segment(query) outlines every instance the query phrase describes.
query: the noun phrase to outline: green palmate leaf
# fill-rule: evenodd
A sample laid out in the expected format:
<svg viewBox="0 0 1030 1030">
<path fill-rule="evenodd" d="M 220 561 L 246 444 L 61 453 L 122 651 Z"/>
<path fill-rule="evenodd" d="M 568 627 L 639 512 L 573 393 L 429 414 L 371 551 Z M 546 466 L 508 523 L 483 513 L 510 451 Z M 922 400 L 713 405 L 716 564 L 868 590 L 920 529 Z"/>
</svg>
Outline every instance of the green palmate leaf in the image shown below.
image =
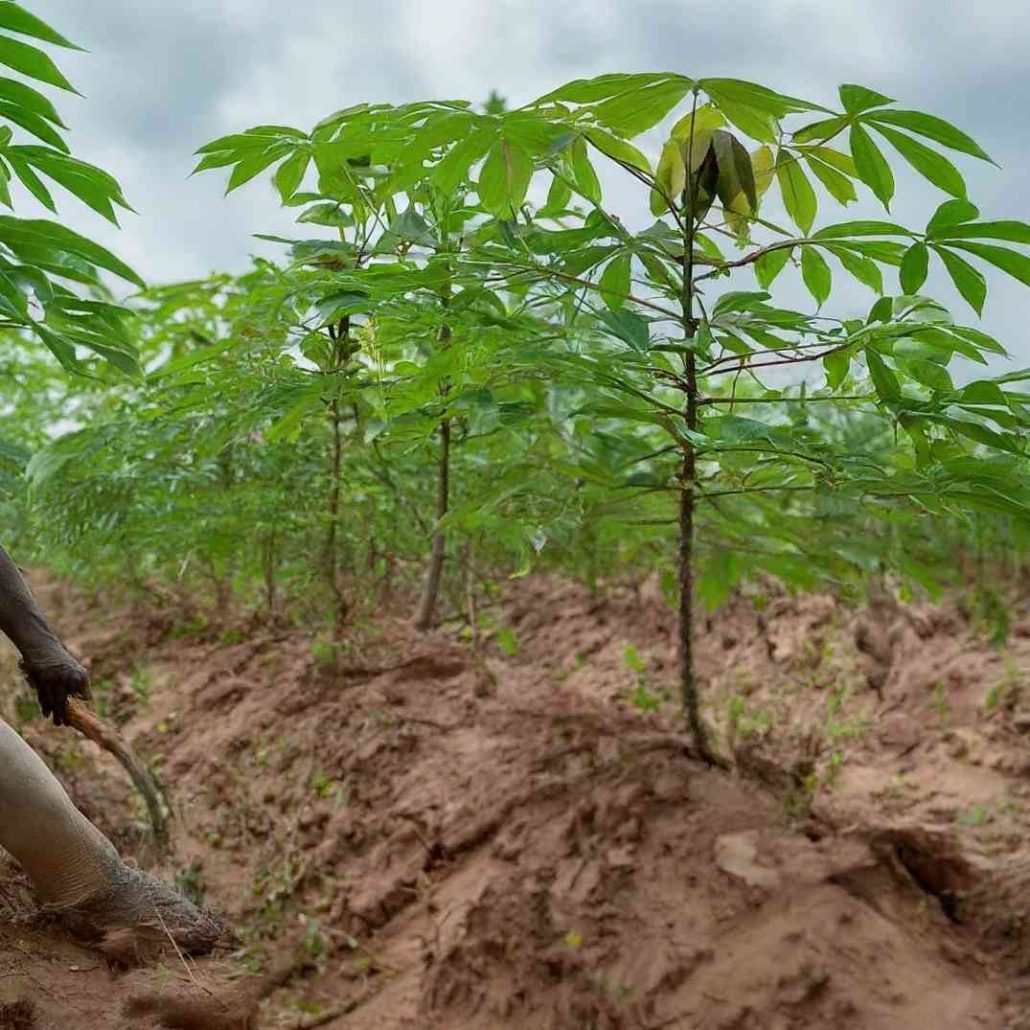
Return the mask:
<svg viewBox="0 0 1030 1030">
<path fill-rule="evenodd" d="M 601 276 L 599 283 L 604 300 L 610 309 L 616 310 L 624 305 L 630 292 L 631 274 L 631 254 L 622 252 L 609 262 Z"/>
<path fill-rule="evenodd" d="M 686 140 L 703 132 L 710 134 L 716 130 L 726 126 L 726 118 L 712 104 L 703 104 L 685 115 L 674 124 L 669 134 L 671 139 Z"/>
<path fill-rule="evenodd" d="M 927 246 L 922 241 L 914 244 L 906 251 L 901 263 L 899 274 L 902 292 L 907 295 L 916 295 L 927 278 L 929 253 Z"/>
<path fill-rule="evenodd" d="M 901 390 L 899 381 L 895 373 L 886 364 L 880 354 L 871 348 L 866 348 L 865 353 L 867 364 L 875 390 L 882 401 L 889 404 L 899 400 L 901 396 Z"/>
<path fill-rule="evenodd" d="M 804 233 L 808 233 L 813 225 L 817 210 L 817 199 L 813 188 L 796 158 L 785 150 L 781 150 L 777 159 L 776 174 L 787 214 Z"/>
<path fill-rule="evenodd" d="M 639 85 L 658 80 L 665 76 L 658 74 L 610 73 L 587 79 L 578 79 L 565 84 L 543 96 L 537 103 L 555 100 L 578 104 L 592 103 L 622 94 Z"/>
<path fill-rule="evenodd" d="M 841 102 L 845 110 L 851 115 L 859 114 L 872 108 L 884 106 L 896 102 L 891 98 L 859 85 L 849 84 L 843 84 L 838 88 Z"/>
<path fill-rule="evenodd" d="M 633 137 L 643 133 L 657 124 L 684 98 L 694 83 L 682 76 L 664 76 L 660 81 L 643 84 L 597 103 L 592 110 L 593 117 L 602 125 L 622 136 Z"/>
<path fill-rule="evenodd" d="M 616 310 L 598 311 L 598 317 L 614 336 L 626 343 L 635 350 L 641 352 L 647 352 L 650 346 L 650 339 L 648 322 L 637 314 L 626 308 Z"/>
<path fill-rule="evenodd" d="M 878 236 L 912 236 L 913 234 L 902 226 L 889 222 L 869 220 L 862 220 L 834 224 L 824 227 L 816 232 L 813 238 L 818 239 L 839 239 Z"/>
<path fill-rule="evenodd" d="M 812 246 L 806 246 L 802 248 L 801 264 L 803 281 L 819 307 L 829 298 L 832 288 L 832 276 L 829 266 L 817 248 Z"/>
<path fill-rule="evenodd" d="M 71 92 L 77 92 L 48 55 L 36 48 L 18 40 L 0 36 L 0 63 L 28 77 Z"/>
<path fill-rule="evenodd" d="M 572 174 L 576 190 L 588 200 L 594 203 L 600 203 L 602 199 L 602 193 L 600 183 L 589 157 L 585 140 L 581 137 L 577 137 L 570 147 Z"/>
<path fill-rule="evenodd" d="M 1007 220 L 1005 221 L 981 222 L 966 221 L 962 224 L 953 224 L 935 234 L 944 240 L 959 239 L 994 239 L 1030 245 L 1030 224 L 1021 221 Z"/>
<path fill-rule="evenodd" d="M 646 156 L 637 148 L 628 142 L 600 129 L 592 129 L 587 131 L 586 136 L 589 142 L 608 157 L 622 164 L 647 173 L 651 173 L 651 166 Z"/>
<path fill-rule="evenodd" d="M 263 151 L 259 151 L 248 156 L 236 164 L 229 178 L 225 191 L 227 195 L 250 181 L 263 172 L 285 154 L 288 150 L 280 146 L 274 146 Z"/>
<path fill-rule="evenodd" d="M 461 141 L 454 145 L 436 165 L 431 176 L 433 183 L 445 194 L 452 194 L 467 179 L 471 167 L 488 153 L 495 138 L 495 130 L 485 126 L 480 126 L 475 128 Z"/>
<path fill-rule="evenodd" d="M 651 191 L 650 210 L 656 217 L 660 217 L 668 212 L 670 205 L 678 206 L 679 199 L 686 187 L 686 170 L 681 142 L 675 140 L 669 140 L 664 144 L 655 173 L 655 180 L 659 188 Z"/>
<path fill-rule="evenodd" d="M 61 135 L 48 120 L 16 104 L 0 99 L 0 117 L 12 122 L 40 140 L 54 148 L 65 153 L 69 153 L 69 147 Z"/>
<path fill-rule="evenodd" d="M 812 123 L 792 133 L 792 142 L 796 144 L 825 143 L 841 132 L 848 124 L 848 119 L 842 116 L 837 116 Z"/>
<path fill-rule="evenodd" d="M 709 94 L 717 104 L 719 109 L 735 127 L 753 139 L 766 144 L 776 144 L 779 134 L 779 126 L 775 117 L 768 113 L 748 105 L 738 103 L 726 98 L 721 98 L 709 90 Z"/>
<path fill-rule="evenodd" d="M 867 120 L 878 125 L 884 123 L 901 128 L 939 143 L 951 149 L 988 161 L 993 161 L 973 139 L 944 120 L 931 115 L 915 111 L 890 109 L 883 111 L 879 111 L 867 116 Z"/>
<path fill-rule="evenodd" d="M 863 127 L 858 123 L 851 125 L 850 140 L 851 151 L 859 177 L 873 192 L 887 208 L 894 193 L 894 179 L 889 165 L 878 147 Z"/>
<path fill-rule="evenodd" d="M 141 287 L 145 285 L 140 277 L 128 266 L 103 247 L 63 226 L 49 221 L 21 219 L 5 216 L 0 218 L 0 241 L 13 249 L 29 248 L 34 251 L 66 253 L 82 259 L 123 279 Z"/>
<path fill-rule="evenodd" d="M 847 272 L 860 282 L 879 294 L 883 294 L 883 279 L 881 270 L 875 262 L 869 258 L 853 252 L 845 246 L 835 245 L 830 245 L 826 248 L 838 259 Z"/>
<path fill-rule="evenodd" d="M 550 187 L 545 205 L 538 213 L 542 218 L 551 218 L 559 215 L 567 209 L 572 197 L 572 191 L 571 187 L 563 176 L 555 175 Z"/>
<path fill-rule="evenodd" d="M 281 164 L 277 170 L 274 179 L 275 185 L 284 204 L 288 202 L 300 187 L 310 162 L 310 153 L 299 150 Z"/>
<path fill-rule="evenodd" d="M 792 249 L 788 247 L 770 251 L 761 255 L 754 264 L 756 279 L 763 290 L 768 290 L 776 278 L 791 259 Z"/>
<path fill-rule="evenodd" d="M 48 189 L 29 164 L 14 153 L 9 152 L 5 155 L 18 179 L 35 198 L 49 210 L 56 213 L 57 207 Z"/>
<path fill-rule="evenodd" d="M 775 156 L 771 148 L 763 145 L 755 150 L 751 155 L 751 162 L 755 183 L 756 194 L 760 198 L 768 191 L 775 177 Z"/>
<path fill-rule="evenodd" d="M 953 245 L 979 257 L 1027 285 L 1030 285 L 1030 258 L 1019 253 L 1005 248 L 992 245 L 969 242 L 957 242 Z"/>
<path fill-rule="evenodd" d="M 827 110 L 820 105 L 791 96 L 779 93 L 761 85 L 745 80 L 726 78 L 707 78 L 698 81 L 697 85 L 715 98 L 715 94 L 729 101 L 745 105 L 779 118 L 791 113 L 804 111 Z"/>
<path fill-rule="evenodd" d="M 913 379 L 937 392 L 951 392 L 954 388 L 951 378 L 947 371 L 943 366 L 936 362 L 924 359 L 914 359 L 904 363 L 904 369 Z"/>
<path fill-rule="evenodd" d="M 942 261 L 960 295 L 971 305 L 978 315 L 982 313 L 987 293 L 987 285 L 985 277 L 974 267 L 958 255 L 940 245 L 933 248 Z"/>
<path fill-rule="evenodd" d="M 30 36 L 63 47 L 77 50 L 81 49 L 72 43 L 46 23 L 32 14 L 20 5 L 9 0 L 3 0 L 0 4 L 0 30 Z"/>
<path fill-rule="evenodd" d="M 478 192 L 484 208 L 490 213 L 501 218 L 512 218 L 525 199 L 533 173 L 533 160 L 524 148 L 506 139 L 500 139 L 493 145 L 481 170 L 478 183 Z"/>
<path fill-rule="evenodd" d="M 40 117 L 52 123 L 61 129 L 66 127 L 53 104 L 47 97 L 30 86 L 20 81 L 5 77 L 0 77 L 0 98 L 8 103 Z"/>
<path fill-rule="evenodd" d="M 966 195 L 966 185 L 958 169 L 942 155 L 921 143 L 902 133 L 879 124 L 877 129 L 894 147 L 916 171 L 929 181 L 941 189 L 959 199 L 964 199 Z"/>
<path fill-rule="evenodd" d="M 32 165 L 41 173 L 56 181 L 79 199 L 117 225 L 117 220 L 113 206 L 129 207 L 116 180 L 106 172 L 62 152 L 43 147 L 22 145 L 8 148 L 7 156 Z"/>
<path fill-rule="evenodd" d="M 725 210 L 740 215 L 748 215 L 755 212 L 758 206 L 755 179 L 749 152 L 734 136 L 721 130 L 714 133 L 711 144 L 718 166 L 717 192 Z"/>
<path fill-rule="evenodd" d="M 803 148 L 804 153 L 812 156 L 852 179 L 859 178 L 853 158 L 849 155 L 831 147 L 819 145 L 811 145 Z"/>
<path fill-rule="evenodd" d="M 806 154 L 806 161 L 810 169 L 835 200 L 842 205 L 846 205 L 857 200 L 857 193 L 851 180 L 844 174 L 833 167 L 810 154 Z"/>
<path fill-rule="evenodd" d="M 851 357 L 847 350 L 842 350 L 826 355 L 823 359 L 823 364 L 826 375 L 827 386 L 831 389 L 837 389 L 845 380 L 850 369 Z"/>
<path fill-rule="evenodd" d="M 926 229 L 926 233 L 929 238 L 945 233 L 953 227 L 972 220 L 979 216 L 979 209 L 967 200 L 949 200 L 941 204 L 928 223 Z"/>
</svg>

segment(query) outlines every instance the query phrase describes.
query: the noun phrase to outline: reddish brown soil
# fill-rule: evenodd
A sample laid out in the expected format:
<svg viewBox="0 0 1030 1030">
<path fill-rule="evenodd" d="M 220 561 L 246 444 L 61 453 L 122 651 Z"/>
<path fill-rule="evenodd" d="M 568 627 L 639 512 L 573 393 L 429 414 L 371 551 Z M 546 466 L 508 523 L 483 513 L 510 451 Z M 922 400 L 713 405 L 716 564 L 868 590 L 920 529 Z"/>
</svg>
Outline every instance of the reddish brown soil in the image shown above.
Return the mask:
<svg viewBox="0 0 1030 1030">
<path fill-rule="evenodd" d="M 122 974 L 30 918 L 31 904 L 15 876 L 0 897 L 0 1028 L 19 1025 L 3 1006 L 30 1001 L 37 1028 L 155 1026 L 204 1027 L 245 1027 L 263 981 L 245 971 L 263 969 L 281 984 L 261 1005 L 257 1025 L 266 1028 L 328 1027 L 343 1030 L 811 1030 L 962 1030 L 1030 1027 L 1023 994 L 1030 776 L 1021 670 L 1030 669 L 1030 625 L 1018 624 L 1010 652 L 994 653 L 950 608 L 902 610 L 885 603 L 858 615 L 825 598 L 736 600 L 701 630 L 708 719 L 740 762 L 736 773 L 706 770 L 687 757 L 672 703 L 661 699 L 672 668 L 672 618 L 649 586 L 596 599 L 574 585 L 532 578 L 513 587 L 503 611 L 520 653 L 475 661 L 453 632 L 420 637 L 390 617 L 352 640 L 335 658 L 301 631 L 249 627 L 188 637 L 173 612 L 113 613 L 91 629 L 98 603 L 43 584 L 45 602 L 75 650 L 91 657 L 109 709 L 141 752 L 157 762 L 177 814 L 174 855 L 161 860 L 138 842 L 139 815 L 118 767 L 66 733 L 34 724 L 23 731 L 51 760 L 79 803 L 124 850 L 230 912 L 246 945 L 233 957 Z"/>
</svg>

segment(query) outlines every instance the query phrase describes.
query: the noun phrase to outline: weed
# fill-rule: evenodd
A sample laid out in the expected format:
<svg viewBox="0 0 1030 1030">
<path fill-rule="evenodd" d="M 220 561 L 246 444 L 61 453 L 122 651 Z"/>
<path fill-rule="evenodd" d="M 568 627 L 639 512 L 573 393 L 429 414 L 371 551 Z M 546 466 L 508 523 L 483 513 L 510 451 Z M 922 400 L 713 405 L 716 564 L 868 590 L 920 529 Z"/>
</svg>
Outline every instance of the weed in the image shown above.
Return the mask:
<svg viewBox="0 0 1030 1030">
<path fill-rule="evenodd" d="M 626 693 L 626 699 L 641 712 L 658 712 L 663 703 L 671 699 L 669 690 L 656 690 L 652 688 L 645 661 L 633 645 L 627 645 L 622 652 L 623 661 L 628 670 L 634 674 L 636 679 L 636 685 Z"/>
<path fill-rule="evenodd" d="M 495 637 L 497 645 L 506 656 L 513 658 L 518 656 L 519 652 L 519 644 L 515 634 L 509 627 L 502 626 L 496 633 Z"/>
<path fill-rule="evenodd" d="M 961 825 L 969 827 L 977 827 L 982 825 L 990 819 L 991 814 L 987 806 L 980 804 L 975 804 L 971 808 L 957 816 L 957 820 Z"/>
<path fill-rule="evenodd" d="M 198 613 L 189 619 L 172 627 L 168 635 L 170 640 L 183 639 L 198 636 L 204 632 L 208 627 L 209 623 L 207 617 L 202 613 Z"/>
<path fill-rule="evenodd" d="M 1023 671 L 1011 658 L 1007 658 L 1004 664 L 1004 673 L 985 693 L 982 703 L 982 708 L 985 713 L 990 713 L 1000 709 L 1011 711 L 1017 704 L 1023 692 L 1025 683 Z"/>
<path fill-rule="evenodd" d="M 946 688 L 943 682 L 938 681 L 933 684 L 932 691 L 932 699 L 930 704 L 937 714 L 939 718 L 943 720 L 950 714 L 951 708 L 946 696 Z"/>
<path fill-rule="evenodd" d="M 150 702 L 154 687 L 154 675 L 151 668 L 143 666 L 136 666 L 131 675 L 129 685 L 132 691 L 140 701 L 146 703 Z"/>
</svg>

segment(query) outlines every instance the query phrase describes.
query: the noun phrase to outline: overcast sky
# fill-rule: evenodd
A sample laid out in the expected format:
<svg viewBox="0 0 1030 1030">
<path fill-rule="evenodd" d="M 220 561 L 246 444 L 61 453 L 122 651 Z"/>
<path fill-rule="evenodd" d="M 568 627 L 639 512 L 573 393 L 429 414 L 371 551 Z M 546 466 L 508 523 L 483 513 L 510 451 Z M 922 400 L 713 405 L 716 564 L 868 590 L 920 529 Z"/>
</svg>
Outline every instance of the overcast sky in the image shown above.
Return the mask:
<svg viewBox="0 0 1030 1030">
<path fill-rule="evenodd" d="M 69 224 L 107 243 L 153 282 L 244 268 L 251 253 L 266 252 L 251 234 L 289 229 L 267 182 L 259 181 L 224 199 L 224 179 L 218 171 L 190 178 L 193 150 L 214 137 L 261 123 L 285 123 L 307 128 L 327 113 L 356 102 L 448 98 L 482 99 L 494 87 L 517 105 L 568 79 L 610 71 L 659 70 L 749 78 L 793 94 L 833 104 L 838 82 L 859 82 L 899 99 L 903 105 L 937 113 L 972 133 L 1003 169 L 957 157 L 984 216 L 1030 219 L 1025 183 L 1030 131 L 1025 98 L 1030 92 L 1030 5 L 1008 0 L 814 0 L 376 0 L 25 0 L 28 6 L 90 52 L 59 55 L 62 67 L 86 98 L 60 98 L 75 153 L 116 173 L 138 215 L 126 214 L 121 232 L 67 203 L 62 213 Z M 992 279 L 985 327 L 999 333 L 1022 362 L 1030 365 L 1030 346 L 1022 329 L 1028 300 L 1022 287 Z M 918 227 L 944 196 L 903 176 L 894 214 L 902 221 Z"/>
</svg>

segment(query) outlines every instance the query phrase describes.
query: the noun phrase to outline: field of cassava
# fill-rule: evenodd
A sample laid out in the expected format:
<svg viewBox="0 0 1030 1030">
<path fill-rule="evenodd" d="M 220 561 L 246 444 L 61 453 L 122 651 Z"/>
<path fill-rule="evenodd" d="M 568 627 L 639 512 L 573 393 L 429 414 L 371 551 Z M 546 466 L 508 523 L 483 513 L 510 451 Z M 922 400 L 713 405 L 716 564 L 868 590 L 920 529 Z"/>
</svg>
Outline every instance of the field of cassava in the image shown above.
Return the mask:
<svg viewBox="0 0 1030 1030">
<path fill-rule="evenodd" d="M 691 77 L 679 71 L 590 74 L 533 97 L 484 81 L 470 98 L 382 103 L 351 83 L 317 123 L 231 125 L 227 135 L 194 141 L 196 179 L 273 198 L 290 232 L 250 226 L 260 244 L 231 268 L 185 281 L 158 281 L 103 225 L 143 216 L 159 198 L 125 195 L 62 120 L 73 86 L 60 68 L 76 46 L 40 11 L 0 0 L 0 542 L 25 572 L 39 610 L 0 566 L 0 1030 L 1024 1030 L 1030 1028 L 1030 375 L 1008 337 L 1014 291 L 1030 285 L 1030 227 L 1017 168 L 991 170 L 1009 207 L 982 215 L 972 185 L 995 162 L 947 109 L 919 110 L 862 85 L 827 82 L 810 99 L 747 78 Z M 64 795 L 113 845 L 108 887 L 48 862 L 86 832 L 85 854 L 108 855 Z M 1009 320 L 991 318 L 991 297 L 1008 301 Z"/>
</svg>

